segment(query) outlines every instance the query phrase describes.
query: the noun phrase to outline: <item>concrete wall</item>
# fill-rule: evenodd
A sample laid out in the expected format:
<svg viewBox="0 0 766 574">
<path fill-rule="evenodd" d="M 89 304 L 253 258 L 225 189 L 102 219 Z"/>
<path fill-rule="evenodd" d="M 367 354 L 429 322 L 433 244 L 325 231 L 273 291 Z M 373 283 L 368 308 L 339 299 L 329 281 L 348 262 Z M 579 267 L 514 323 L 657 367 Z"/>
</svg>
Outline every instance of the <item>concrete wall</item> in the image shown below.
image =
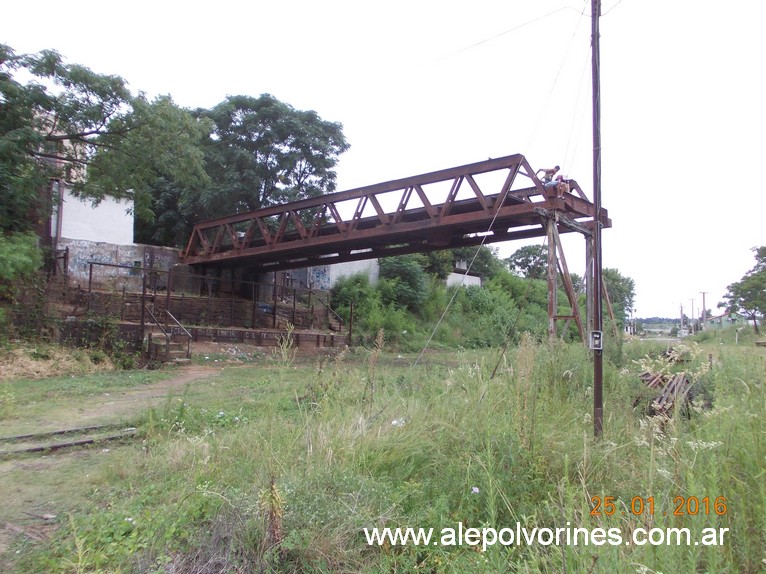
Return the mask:
<svg viewBox="0 0 766 574">
<path fill-rule="evenodd" d="M 341 277 L 354 275 L 358 273 L 364 273 L 368 275 L 371 283 L 377 283 L 379 276 L 379 264 L 377 259 L 341 263 L 324 266 L 318 266 L 310 268 L 308 274 L 312 287 L 327 290 L 331 289 Z M 447 278 L 446 282 L 447 286 L 458 285 L 462 284 L 466 286 L 482 286 L 481 277 L 473 275 L 464 276 L 464 272 L 453 272 Z"/>
<path fill-rule="evenodd" d="M 323 266 L 316 266 L 309 269 L 308 273 L 309 285 L 313 288 L 327 290 L 333 287 L 338 280 L 342 277 L 346 277 L 361 273 L 368 275 L 371 283 L 377 282 L 379 275 L 379 265 L 377 259 L 366 260 L 340 263 Z"/>
<path fill-rule="evenodd" d="M 82 201 L 71 194 L 68 190 L 64 190 L 61 204 L 59 208 L 61 212 L 61 228 L 59 236 L 63 238 L 101 242 L 119 245 L 128 245 L 133 243 L 133 217 L 132 213 L 133 202 L 128 200 L 117 200 L 107 197 L 96 206 L 92 205 L 90 201 Z"/>
<path fill-rule="evenodd" d="M 178 262 L 179 250 L 170 248 L 132 244 L 122 245 L 104 242 L 64 238 L 59 243 L 58 249 L 69 248 L 68 272 L 71 283 L 78 283 L 85 289 L 89 280 L 91 262 L 96 263 L 93 267 L 93 286 L 140 291 L 142 287 L 141 280 L 141 268 L 145 267 L 157 270 L 165 271 Z M 159 287 L 165 286 L 166 274 L 158 274 Z M 110 265 L 130 266 L 134 269 L 115 268 Z M 100 263 L 109 265 L 98 265 Z"/>
<path fill-rule="evenodd" d="M 475 286 L 481 286 L 482 284 L 481 277 L 473 275 L 465 275 L 465 272 L 453 272 L 447 277 L 446 281 L 446 285 L 449 287 L 454 285 Z"/>
</svg>

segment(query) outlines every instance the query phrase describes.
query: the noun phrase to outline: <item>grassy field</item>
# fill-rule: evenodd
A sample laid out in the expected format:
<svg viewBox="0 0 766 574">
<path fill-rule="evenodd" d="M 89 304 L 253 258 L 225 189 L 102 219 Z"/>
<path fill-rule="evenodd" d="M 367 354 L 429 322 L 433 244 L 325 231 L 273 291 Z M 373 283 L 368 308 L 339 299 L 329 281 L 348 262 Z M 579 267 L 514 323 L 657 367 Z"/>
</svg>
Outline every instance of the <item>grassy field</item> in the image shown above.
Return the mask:
<svg viewBox="0 0 766 574">
<path fill-rule="evenodd" d="M 131 417 L 139 433 L 137 440 L 112 448 L 1 463 L 0 487 L 15 502 L 0 513 L 1 519 L 27 508 L 56 515 L 42 542 L 17 535 L 0 562 L 10 572 L 108 573 L 319 572 L 668 572 L 753 573 L 766 572 L 766 353 L 748 340 L 709 336 L 686 352 L 687 363 L 668 364 L 652 344 L 629 340 L 605 351 L 605 433 L 599 441 L 592 439 L 592 367 L 587 352 L 579 345 L 541 344 L 526 340 L 508 353 L 491 379 L 499 351 L 428 351 L 414 368 L 414 355 L 389 352 L 381 345 L 328 356 L 296 357 L 289 347 L 247 362 L 227 363 L 222 356 L 214 375 L 181 387 L 160 405 Z M 0 383 L 0 430 L 21 428 L 21 418 L 48 407 L 52 416 L 118 388 L 153 384 L 136 373 L 108 372 L 31 381 L 13 379 Z M 695 380 L 695 403 L 670 419 L 645 416 L 651 397 L 636 376 L 644 369 L 686 370 Z M 453 544 L 441 537 L 444 528 L 516 529 L 517 524 L 540 537 L 507 545 Z M 438 544 L 368 545 L 364 528 L 433 527 Z M 670 528 L 690 530 L 690 544 L 625 544 L 642 527 L 657 540 Z M 603 528 L 608 537 L 575 544 L 564 540 L 576 528 Z M 706 529 L 715 529 L 715 545 L 701 542 Z M 547 543 L 547 533 L 560 529 L 560 543 Z M 163 370 L 149 377 L 176 376 Z"/>
</svg>

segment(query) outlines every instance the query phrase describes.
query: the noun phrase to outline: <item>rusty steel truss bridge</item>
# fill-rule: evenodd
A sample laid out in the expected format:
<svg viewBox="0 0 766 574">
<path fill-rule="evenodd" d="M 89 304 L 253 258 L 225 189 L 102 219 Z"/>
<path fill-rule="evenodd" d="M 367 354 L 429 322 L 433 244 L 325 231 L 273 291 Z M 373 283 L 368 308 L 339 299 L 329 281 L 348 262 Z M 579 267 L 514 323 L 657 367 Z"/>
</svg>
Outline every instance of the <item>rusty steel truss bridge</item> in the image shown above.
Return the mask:
<svg viewBox="0 0 766 574">
<path fill-rule="evenodd" d="M 574 180 L 569 180 L 568 190 L 545 187 L 523 155 L 517 154 L 470 164 L 201 222 L 195 225 L 183 255 L 183 263 L 201 268 L 257 268 L 259 273 L 451 248 L 547 236 L 549 300 L 548 304 L 549 334 L 556 337 L 556 320 L 574 320 L 584 340 L 585 332 L 559 237 L 561 233 L 578 232 L 586 239 L 586 286 L 591 286 L 593 265 L 592 232 L 597 221 L 604 227 L 612 227 L 606 209 L 597 218 L 593 204 Z M 559 315 L 556 297 L 559 273 L 572 310 L 571 314 Z"/>
</svg>

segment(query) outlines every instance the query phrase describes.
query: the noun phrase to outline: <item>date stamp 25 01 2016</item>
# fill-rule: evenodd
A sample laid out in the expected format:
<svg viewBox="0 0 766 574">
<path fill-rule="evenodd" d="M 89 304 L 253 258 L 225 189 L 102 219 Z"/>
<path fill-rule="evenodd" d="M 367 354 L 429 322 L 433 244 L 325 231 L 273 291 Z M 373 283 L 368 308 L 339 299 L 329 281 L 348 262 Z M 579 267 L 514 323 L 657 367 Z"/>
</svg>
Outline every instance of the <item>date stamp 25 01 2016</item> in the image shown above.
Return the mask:
<svg viewBox="0 0 766 574">
<path fill-rule="evenodd" d="M 592 506 L 590 516 L 596 516 L 620 514 L 624 515 L 629 514 L 637 516 L 644 515 L 654 516 L 656 511 L 654 496 L 645 497 L 635 496 L 631 498 L 629 504 L 624 504 L 614 496 L 591 496 Z M 657 510 L 657 514 L 678 516 L 715 515 L 722 516 L 727 513 L 726 497 L 720 496 L 714 498 L 707 496 L 701 498 L 696 496 L 676 496 L 673 500 L 672 508 L 662 511 Z"/>
</svg>

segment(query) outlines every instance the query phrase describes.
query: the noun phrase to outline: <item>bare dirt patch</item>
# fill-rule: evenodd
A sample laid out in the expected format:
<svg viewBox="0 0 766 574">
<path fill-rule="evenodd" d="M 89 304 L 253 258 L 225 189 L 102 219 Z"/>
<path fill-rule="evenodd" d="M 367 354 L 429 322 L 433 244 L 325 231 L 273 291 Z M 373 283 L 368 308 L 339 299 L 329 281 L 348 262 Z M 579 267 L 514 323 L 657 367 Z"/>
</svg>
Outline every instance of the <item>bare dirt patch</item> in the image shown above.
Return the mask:
<svg viewBox="0 0 766 574">
<path fill-rule="evenodd" d="M 0 432 L 0 436 L 6 436 L 56 431 L 91 426 L 129 422 L 149 409 L 159 407 L 172 396 L 181 394 L 198 383 L 203 384 L 204 380 L 220 371 L 220 367 L 212 367 L 191 365 L 176 368 L 177 372 L 169 378 L 157 382 L 124 387 L 118 390 L 76 397 L 71 400 L 58 400 L 50 408 L 29 410 L 23 417 L 18 418 L 5 428 L 5 432 Z"/>
</svg>

